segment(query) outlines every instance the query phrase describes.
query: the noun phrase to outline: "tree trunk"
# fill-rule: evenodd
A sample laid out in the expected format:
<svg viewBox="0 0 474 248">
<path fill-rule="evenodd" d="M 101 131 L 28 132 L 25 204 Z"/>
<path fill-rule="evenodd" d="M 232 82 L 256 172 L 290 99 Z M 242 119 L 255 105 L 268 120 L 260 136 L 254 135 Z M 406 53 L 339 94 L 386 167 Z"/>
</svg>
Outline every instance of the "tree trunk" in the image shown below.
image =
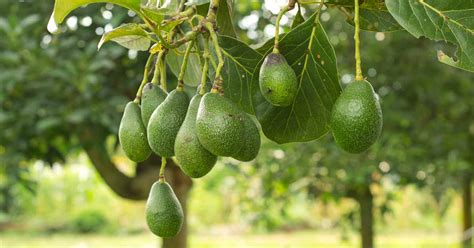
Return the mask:
<svg viewBox="0 0 474 248">
<path fill-rule="evenodd" d="M 186 248 L 187 246 L 188 229 L 187 226 L 187 203 L 189 190 L 191 189 L 192 183 L 191 179 L 184 174 L 176 165 L 168 169 L 166 175 L 166 180 L 169 182 L 173 189 L 182 206 L 185 218 L 184 219 L 183 227 L 178 235 L 172 238 L 168 239 L 163 239 L 162 248 Z"/>
<path fill-rule="evenodd" d="M 373 241 L 373 197 L 369 187 L 367 186 L 364 190 L 358 193 L 358 200 L 360 208 L 360 220 L 361 248 L 374 248 Z"/>
<path fill-rule="evenodd" d="M 463 185 L 463 247 L 466 248 L 471 248 L 472 246 L 472 233 L 474 232 L 472 224 L 472 190 L 471 179 L 472 178 L 468 177 L 464 180 Z"/>
</svg>

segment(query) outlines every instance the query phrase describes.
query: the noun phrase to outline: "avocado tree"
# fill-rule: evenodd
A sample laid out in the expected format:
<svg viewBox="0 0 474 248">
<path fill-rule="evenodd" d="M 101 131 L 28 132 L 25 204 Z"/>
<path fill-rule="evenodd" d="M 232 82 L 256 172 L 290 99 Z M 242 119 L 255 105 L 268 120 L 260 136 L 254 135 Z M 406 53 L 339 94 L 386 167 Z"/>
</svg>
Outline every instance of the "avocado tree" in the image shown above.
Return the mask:
<svg viewBox="0 0 474 248">
<path fill-rule="evenodd" d="M 130 102 L 122 119 L 119 137 L 125 154 L 140 165 L 141 159 L 146 164 L 154 159 L 144 160 L 152 151 L 163 158 L 176 156 L 176 160 L 184 164 L 187 156 L 209 152 L 216 156 L 229 156 L 242 160 L 252 159 L 255 155 L 243 148 L 256 147 L 250 151 L 258 150 L 260 139 L 255 131 L 255 124 L 248 115 L 255 115 L 266 137 L 278 143 L 301 142 L 319 139 L 334 126 L 336 140 L 343 149 L 352 152 L 362 152 L 374 143 L 380 132 L 381 122 L 379 99 L 368 82 L 364 81 L 362 69 L 359 33 L 361 29 L 381 32 L 405 29 L 416 37 L 424 36 L 430 39 L 446 41 L 459 47 L 454 57 L 447 52 L 439 52 L 439 60 L 443 63 L 473 72 L 472 21 L 464 16 L 472 14 L 472 2 L 412 0 L 374 0 L 361 2 L 352 0 L 298 1 L 291 0 L 282 8 L 275 21 L 275 37 L 258 48 L 253 48 L 236 38 L 232 7 L 232 1 L 206 0 L 159 1 L 121 0 L 100 1 L 96 0 L 56 0 L 48 28 L 52 32 L 61 31 L 59 25 L 71 11 L 86 4 L 104 2 L 119 5 L 128 9 L 137 16 L 136 21 L 125 23 L 104 34 L 97 47 L 105 49 L 108 41 L 114 41 L 129 49 L 149 52 L 142 79 L 135 78 L 137 93 L 128 97 Z M 137 176 L 131 179 L 120 173 L 111 161 L 104 143 L 108 133 L 98 127 L 86 129 L 79 125 L 78 129 L 80 142 L 106 182 L 122 196 L 138 199 L 145 198 L 151 184 L 158 178 L 158 169 L 153 166 L 137 166 Z M 324 6 L 336 8 L 355 26 L 356 82 L 342 94 L 339 79 L 335 52 L 320 21 L 320 15 Z M 178 155 L 177 148 L 185 142 L 176 143 L 176 139 L 186 118 L 189 102 L 184 95 L 185 88 L 199 86 L 201 98 L 194 128 L 186 124 L 184 132 L 195 128 L 193 148 L 192 153 Z M 180 229 L 182 221 L 169 221 L 179 215 L 181 206 L 174 200 L 167 204 L 155 203 L 150 196 L 146 213 L 154 220 L 148 222 L 150 229 Z M 279 35 L 279 24 L 285 13 L 294 8 L 305 8 L 308 17 L 299 17 L 289 32 Z M 146 103 L 146 93 L 150 88 L 167 92 L 171 72 L 177 79 L 176 88 L 170 91 L 165 100 Z M 162 159 L 159 184 L 166 184 L 164 170 L 167 159 Z M 213 82 L 212 90 L 207 94 L 207 81 Z M 173 191 L 166 191 L 168 199 L 175 199 Z M 154 109 L 149 120 L 147 117 L 146 109 Z M 216 161 L 209 159 L 204 172 Z M 182 242 L 171 247 L 183 247 L 187 244 Z M 283 71 L 281 78 L 270 77 Z M 109 90 L 117 90 L 117 81 Z M 102 137 L 104 142 L 96 142 L 97 137 Z M 188 170 L 188 176 L 197 177 Z M 331 112 L 334 105 L 338 112 Z M 364 243 L 367 248 L 372 243 Z M 101 112 L 94 117 L 100 118 Z"/>
</svg>

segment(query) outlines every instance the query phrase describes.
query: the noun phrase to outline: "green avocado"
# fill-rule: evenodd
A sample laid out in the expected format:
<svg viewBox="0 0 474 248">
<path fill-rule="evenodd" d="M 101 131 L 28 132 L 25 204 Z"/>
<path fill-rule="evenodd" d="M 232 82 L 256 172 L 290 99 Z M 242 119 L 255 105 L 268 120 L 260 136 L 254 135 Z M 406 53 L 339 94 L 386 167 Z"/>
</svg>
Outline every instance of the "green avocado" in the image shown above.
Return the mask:
<svg viewBox="0 0 474 248">
<path fill-rule="evenodd" d="M 144 87 L 142 92 L 141 103 L 141 114 L 144 125 L 147 127 L 150 118 L 154 110 L 166 99 L 167 95 L 168 94 L 164 91 L 163 91 L 161 87 L 153 85 L 152 83 L 147 83 Z"/>
<path fill-rule="evenodd" d="M 261 92 L 265 99 L 273 105 L 278 106 L 288 106 L 292 104 L 297 94 L 298 88 L 297 78 L 295 72 L 289 65 L 283 55 L 276 53 L 269 53 L 266 57 L 260 69 L 259 78 L 259 83 Z"/>
<path fill-rule="evenodd" d="M 258 129 L 255 123 L 250 116 L 246 115 L 244 121 L 245 130 L 243 146 L 238 153 L 233 155 L 232 157 L 238 160 L 247 162 L 252 160 L 256 158 L 259 152 L 260 147 L 261 143 L 260 134 Z"/>
<path fill-rule="evenodd" d="M 217 160 L 217 156 L 211 153 L 202 146 L 198 139 L 196 132 L 196 118 L 198 110 L 202 97 L 201 95 L 195 95 L 192 99 L 188 109 L 186 117 L 177 135 L 175 143 L 175 157 L 183 172 L 190 177 L 195 178 L 199 178 L 207 174 L 214 166 Z"/>
<path fill-rule="evenodd" d="M 160 237 L 167 238 L 176 236 L 181 230 L 184 220 L 184 214 L 180 203 L 172 189 L 168 183 L 159 181 L 154 183 L 150 191 L 146 206 L 146 219 L 149 229 L 156 235 Z"/>
<path fill-rule="evenodd" d="M 344 150 L 350 153 L 360 153 L 368 149 L 378 138 L 381 132 L 383 123 L 382 117 L 382 113 L 378 97 L 375 93 L 370 83 L 364 80 L 351 82 L 343 91 L 333 107 L 331 119 L 331 126 L 333 134 L 337 144 Z"/>
<path fill-rule="evenodd" d="M 189 103 L 189 99 L 186 93 L 181 89 L 177 89 L 170 92 L 166 99 L 155 109 L 150 118 L 147 129 L 148 133 L 148 141 L 151 148 L 155 153 L 162 157 L 172 157 L 174 154 L 174 146 L 177 134 L 185 118 Z"/>
<path fill-rule="evenodd" d="M 123 116 L 121 120 L 118 134 L 120 143 L 127 157 L 132 160 L 136 162 L 141 162 L 147 159 L 151 155 L 151 151 L 147 141 L 146 130 L 141 118 L 140 113 L 140 108 L 137 103 L 131 101 L 126 105 Z"/>
<path fill-rule="evenodd" d="M 228 157 L 237 153 L 242 148 L 245 131 L 244 124 L 244 113 L 232 102 L 228 99 L 216 93 L 206 93 L 203 97 L 199 106 L 196 122 L 196 133 L 201 144 L 209 151 L 215 155 Z"/>
</svg>

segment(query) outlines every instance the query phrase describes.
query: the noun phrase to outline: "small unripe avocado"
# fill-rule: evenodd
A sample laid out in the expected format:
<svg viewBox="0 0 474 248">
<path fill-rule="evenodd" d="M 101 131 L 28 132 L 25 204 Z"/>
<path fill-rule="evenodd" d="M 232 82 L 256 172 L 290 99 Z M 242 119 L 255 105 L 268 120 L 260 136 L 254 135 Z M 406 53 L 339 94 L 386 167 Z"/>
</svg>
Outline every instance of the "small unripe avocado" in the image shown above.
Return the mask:
<svg viewBox="0 0 474 248">
<path fill-rule="evenodd" d="M 147 159 L 151 154 L 150 148 L 148 144 L 146 130 L 141 118 L 140 113 L 140 108 L 137 103 L 131 101 L 126 105 L 123 116 L 120 123 L 119 132 L 119 140 L 122 147 L 127 157 L 132 160 L 136 162 L 141 162 Z"/>
<path fill-rule="evenodd" d="M 174 146 L 177 134 L 185 118 L 189 103 L 189 99 L 186 93 L 181 89 L 177 89 L 170 92 L 166 99 L 155 109 L 150 118 L 147 129 L 148 133 L 148 141 L 151 148 L 155 153 L 162 157 L 172 157 L 174 154 Z"/>
<path fill-rule="evenodd" d="M 175 157 L 183 172 L 190 177 L 195 178 L 199 178 L 207 174 L 214 166 L 217 160 L 217 156 L 211 153 L 202 146 L 196 134 L 196 117 L 202 96 L 196 94 L 192 99 L 188 109 L 186 117 L 177 135 L 175 143 Z"/>
<path fill-rule="evenodd" d="M 203 97 L 199 106 L 196 122 L 196 130 L 199 141 L 206 149 L 215 155 L 228 157 L 234 155 L 241 149 L 243 142 L 245 132 L 244 123 L 244 113 L 232 102 L 228 99 L 216 93 L 206 93 Z"/>
<path fill-rule="evenodd" d="M 261 143 L 260 134 L 258 129 L 255 123 L 250 116 L 246 115 L 244 121 L 245 131 L 244 138 L 244 142 L 242 147 L 238 153 L 233 155 L 232 157 L 238 160 L 243 161 L 250 161 L 256 158 L 259 152 L 260 147 Z"/>
<path fill-rule="evenodd" d="M 378 97 L 375 93 L 370 83 L 364 80 L 351 82 L 343 91 L 333 107 L 331 119 L 331 126 L 333 134 L 337 144 L 344 150 L 350 153 L 360 153 L 368 149 L 378 138 L 381 132 L 383 123 L 382 117 L 382 113 Z"/>
<path fill-rule="evenodd" d="M 147 83 L 144 87 L 142 92 L 141 103 L 141 114 L 144 125 L 147 127 L 150 118 L 154 110 L 166 99 L 167 95 L 168 94 L 164 91 L 163 91 L 161 87 L 154 85 L 151 83 Z"/>
<path fill-rule="evenodd" d="M 149 229 L 156 235 L 160 237 L 167 238 L 176 236 L 181 230 L 184 220 L 184 214 L 180 203 L 172 189 L 168 183 L 159 181 L 154 183 L 150 191 L 146 206 L 146 219 Z"/>
<path fill-rule="evenodd" d="M 261 92 L 265 99 L 273 105 L 278 106 L 288 106 L 292 104 L 297 94 L 298 88 L 298 84 L 296 75 L 293 69 L 289 65 L 283 55 L 276 53 L 269 53 L 266 57 L 260 69 L 259 78 L 259 83 Z"/>
</svg>

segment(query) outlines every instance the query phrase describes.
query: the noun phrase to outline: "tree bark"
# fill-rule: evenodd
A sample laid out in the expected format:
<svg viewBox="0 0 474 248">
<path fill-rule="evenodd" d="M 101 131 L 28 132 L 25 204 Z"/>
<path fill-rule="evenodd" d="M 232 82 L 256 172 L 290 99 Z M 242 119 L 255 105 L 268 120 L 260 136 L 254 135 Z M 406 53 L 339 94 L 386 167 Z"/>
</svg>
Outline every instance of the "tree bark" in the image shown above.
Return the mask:
<svg viewBox="0 0 474 248">
<path fill-rule="evenodd" d="M 472 233 L 474 232 L 472 224 L 472 184 L 471 179 L 472 178 L 468 177 L 464 180 L 463 185 L 463 195 L 462 199 L 463 203 L 463 238 L 462 243 L 464 248 L 471 248 L 472 246 Z"/>
<path fill-rule="evenodd" d="M 360 222 L 361 248 L 373 248 L 374 246 L 373 238 L 374 234 L 373 229 L 373 196 L 371 192 L 369 187 L 367 186 L 362 191 L 358 192 L 358 200 L 360 208 Z"/>
<path fill-rule="evenodd" d="M 179 234 L 173 238 L 167 239 L 163 239 L 162 248 L 186 248 L 187 246 L 188 229 L 187 212 L 187 205 L 188 195 L 190 190 L 192 186 L 192 182 L 190 178 L 185 175 L 177 166 L 174 166 L 165 172 L 166 180 L 169 182 L 181 204 L 185 216 L 183 225 L 181 230 Z"/>
</svg>

